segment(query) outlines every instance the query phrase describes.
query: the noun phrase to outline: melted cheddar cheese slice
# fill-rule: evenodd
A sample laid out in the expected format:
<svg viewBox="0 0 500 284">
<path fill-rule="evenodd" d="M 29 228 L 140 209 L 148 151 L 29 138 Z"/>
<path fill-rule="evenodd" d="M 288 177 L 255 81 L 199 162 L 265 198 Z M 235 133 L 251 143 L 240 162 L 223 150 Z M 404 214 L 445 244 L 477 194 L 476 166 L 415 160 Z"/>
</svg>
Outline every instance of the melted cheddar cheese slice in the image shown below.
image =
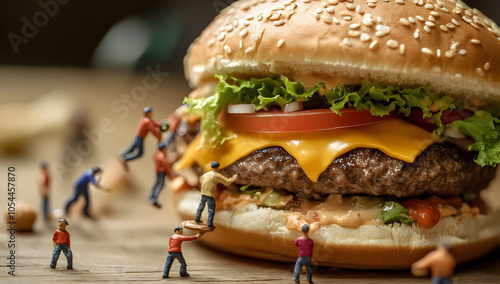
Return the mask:
<svg viewBox="0 0 500 284">
<path fill-rule="evenodd" d="M 212 161 L 219 161 L 221 169 L 257 150 L 272 146 L 279 146 L 285 149 L 289 154 L 295 158 L 309 179 L 314 182 L 318 181 L 319 176 L 336 158 L 349 151 L 358 148 L 377 148 L 389 156 L 411 163 L 425 149 L 433 143 L 432 134 L 412 124 L 400 119 L 390 119 L 386 121 L 365 126 L 324 131 L 271 133 L 255 133 L 226 131 L 225 135 L 232 136 L 220 148 L 214 149 L 200 146 L 201 140 L 201 134 L 189 145 L 183 158 L 173 166 L 177 171 L 196 163 L 206 171 L 210 170 Z"/>
</svg>

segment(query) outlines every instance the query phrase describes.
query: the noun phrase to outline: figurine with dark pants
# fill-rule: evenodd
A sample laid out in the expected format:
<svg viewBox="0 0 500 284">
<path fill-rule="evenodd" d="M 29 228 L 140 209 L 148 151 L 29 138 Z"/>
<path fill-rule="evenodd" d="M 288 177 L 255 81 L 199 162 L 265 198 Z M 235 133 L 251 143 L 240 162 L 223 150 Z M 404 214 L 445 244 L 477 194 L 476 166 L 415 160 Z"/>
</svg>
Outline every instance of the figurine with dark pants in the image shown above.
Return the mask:
<svg viewBox="0 0 500 284">
<path fill-rule="evenodd" d="M 313 284 L 312 277 L 312 272 L 311 259 L 313 251 L 314 241 L 308 237 L 309 226 L 305 223 L 302 227 L 303 236 L 296 239 L 295 244 L 299 249 L 299 257 L 296 262 L 294 270 L 294 274 L 293 279 L 294 283 L 300 283 L 300 272 L 303 266 L 305 266 L 307 271 L 307 279 L 309 284 Z"/>
<path fill-rule="evenodd" d="M 450 251 L 451 247 L 447 243 L 442 243 L 437 246 L 436 250 L 429 253 L 424 257 L 420 260 L 414 263 L 411 267 L 411 271 L 413 275 L 418 276 L 423 276 L 427 275 L 429 268 L 432 276 L 432 284 L 450 284 L 452 283 L 451 279 L 453 275 L 454 270 L 457 264 L 456 260 Z"/>
<path fill-rule="evenodd" d="M 166 176 L 168 175 L 169 179 L 173 179 L 173 173 L 170 165 L 167 159 L 166 154 L 167 144 L 162 141 L 159 145 L 159 149 L 154 157 L 156 165 L 157 178 L 156 183 L 153 188 L 151 197 L 150 198 L 151 205 L 161 208 L 161 205 L 157 201 L 158 196 L 164 185 L 164 181 Z"/>
<path fill-rule="evenodd" d="M 70 234 L 66 230 L 66 226 L 70 224 L 63 218 L 58 221 L 59 229 L 56 230 L 52 238 L 54 248 L 50 265 L 51 268 L 54 269 L 56 268 L 58 259 L 62 250 L 67 259 L 67 269 L 73 269 L 72 264 L 72 254 L 70 242 Z"/>
<path fill-rule="evenodd" d="M 102 173 L 101 167 L 94 167 L 88 170 L 76 181 L 75 186 L 75 192 L 73 196 L 67 202 L 65 206 L 65 210 L 66 214 L 69 214 L 69 210 L 71 205 L 76 202 L 81 194 L 85 199 L 85 205 L 83 209 L 83 212 L 86 217 L 93 218 L 89 213 L 90 200 L 88 188 L 88 184 L 91 183 L 98 189 L 105 190 L 99 186 L 97 175 Z"/>
<path fill-rule="evenodd" d="M 216 208 L 214 196 L 215 196 L 217 184 L 221 183 L 226 186 L 232 183 L 237 176 L 235 176 L 228 178 L 219 173 L 219 164 L 216 160 L 211 163 L 212 170 L 202 175 L 200 179 L 201 189 L 201 200 L 195 216 L 195 222 L 200 223 L 201 216 L 206 204 L 208 204 L 208 211 L 209 215 L 207 223 L 208 227 L 215 228 L 213 222 Z"/>
<path fill-rule="evenodd" d="M 146 136 L 150 132 L 161 142 L 161 136 L 160 132 L 162 127 L 162 122 L 154 122 L 152 119 L 153 113 L 152 108 L 148 106 L 143 109 L 144 116 L 139 123 L 137 130 L 137 134 L 133 142 L 130 147 L 121 154 L 121 161 L 124 168 L 128 171 L 128 167 L 127 162 L 138 158 L 142 156 L 143 152 L 143 141 Z"/>
<path fill-rule="evenodd" d="M 187 273 L 187 265 L 181 250 L 181 246 L 183 241 L 190 241 L 195 240 L 202 237 L 204 233 L 202 231 L 195 236 L 183 236 L 183 227 L 176 227 L 174 230 L 174 234 L 169 240 L 169 251 L 168 249 L 169 254 L 167 258 L 164 270 L 163 278 L 168 278 L 171 267 L 173 263 L 174 259 L 177 259 L 181 265 L 179 272 L 181 276 L 189 276 L 189 273 Z"/>
<path fill-rule="evenodd" d="M 37 178 L 37 182 L 40 192 L 40 194 L 42 198 L 42 209 L 43 215 L 45 220 L 48 220 L 50 213 L 49 203 L 50 185 L 50 177 L 47 166 L 47 162 L 43 161 L 40 164 L 40 168 L 41 170 L 38 175 Z"/>
</svg>

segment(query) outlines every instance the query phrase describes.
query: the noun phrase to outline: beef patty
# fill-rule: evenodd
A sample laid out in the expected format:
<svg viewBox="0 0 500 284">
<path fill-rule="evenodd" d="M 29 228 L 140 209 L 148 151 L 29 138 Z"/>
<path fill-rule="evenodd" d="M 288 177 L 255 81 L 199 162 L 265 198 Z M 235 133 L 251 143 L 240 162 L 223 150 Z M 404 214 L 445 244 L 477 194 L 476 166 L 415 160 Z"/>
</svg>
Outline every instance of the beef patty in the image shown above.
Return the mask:
<svg viewBox="0 0 500 284">
<path fill-rule="evenodd" d="M 489 166 L 481 167 L 473 161 L 473 155 L 448 143 L 440 144 L 435 143 L 429 147 L 418 156 L 412 164 L 388 156 L 376 149 L 362 148 L 353 150 L 335 159 L 320 176 L 317 183 L 312 182 L 305 174 L 295 159 L 281 147 L 270 147 L 256 151 L 221 170 L 224 175 L 231 176 L 237 173 L 238 177 L 234 183 L 245 185 L 249 184 L 260 187 L 268 187 L 284 189 L 293 192 L 328 194 L 365 194 L 379 196 L 395 196 L 400 198 L 424 195 L 437 195 L 445 197 L 466 192 L 477 192 L 486 187 L 495 176 L 495 168 Z"/>
</svg>

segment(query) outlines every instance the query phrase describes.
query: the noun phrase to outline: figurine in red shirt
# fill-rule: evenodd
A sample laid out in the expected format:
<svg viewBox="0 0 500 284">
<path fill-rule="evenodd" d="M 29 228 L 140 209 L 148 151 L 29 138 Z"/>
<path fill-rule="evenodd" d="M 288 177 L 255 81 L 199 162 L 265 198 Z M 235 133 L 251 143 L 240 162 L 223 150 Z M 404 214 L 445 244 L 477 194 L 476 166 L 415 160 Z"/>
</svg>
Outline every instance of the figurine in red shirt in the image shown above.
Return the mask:
<svg viewBox="0 0 500 284">
<path fill-rule="evenodd" d="M 294 283 L 301 283 L 299 278 L 302 267 L 305 266 L 307 271 L 307 279 L 309 284 L 313 284 L 312 278 L 312 274 L 311 259 L 313 251 L 314 241 L 308 237 L 309 227 L 306 223 L 302 227 L 303 236 L 296 239 L 295 244 L 299 249 L 299 257 L 296 262 L 294 270 L 294 278 L 293 276 Z"/>
<path fill-rule="evenodd" d="M 47 166 L 47 162 L 43 160 L 40 164 L 40 168 L 41 170 L 38 175 L 37 178 L 37 182 L 42 200 L 42 209 L 43 215 L 45 220 L 48 220 L 50 213 L 49 204 L 50 182 L 50 177 Z"/>
<path fill-rule="evenodd" d="M 127 162 L 138 158 L 142 156 L 143 152 L 143 141 L 146 136 L 150 132 L 161 142 L 161 132 L 162 122 L 156 122 L 152 120 L 153 113 L 152 108 L 148 106 L 144 108 L 144 116 L 139 123 L 137 130 L 137 134 L 134 141 L 130 147 L 126 151 L 121 154 L 121 161 L 124 168 L 128 171 L 128 167 Z"/>
<path fill-rule="evenodd" d="M 69 224 L 65 218 L 61 218 L 58 222 L 59 229 L 56 230 L 52 238 L 53 242 L 54 250 L 52 255 L 52 259 L 50 267 L 55 270 L 61 251 L 62 250 L 67 259 L 67 269 L 72 269 L 72 254 L 70 242 L 70 236 L 69 232 L 67 232 L 65 228 Z"/>
<path fill-rule="evenodd" d="M 164 185 L 164 180 L 167 175 L 170 180 L 174 177 L 170 164 L 167 159 L 166 154 L 167 145 L 164 141 L 159 144 L 159 148 L 154 157 L 155 162 L 156 166 L 157 179 L 152 191 L 152 196 L 151 194 L 150 200 L 151 204 L 161 209 L 161 205 L 157 201 L 158 196 Z"/>
<path fill-rule="evenodd" d="M 182 254 L 181 247 L 183 241 L 190 241 L 195 240 L 202 237 L 204 234 L 203 232 L 199 232 L 196 236 L 183 236 L 183 227 L 176 227 L 174 230 L 174 234 L 169 240 L 169 251 L 168 249 L 169 254 L 167 258 L 164 270 L 163 278 L 168 278 L 171 267 L 175 258 L 180 262 L 181 266 L 180 271 L 180 276 L 189 276 L 189 273 L 187 273 L 187 265 L 185 260 Z"/>
</svg>

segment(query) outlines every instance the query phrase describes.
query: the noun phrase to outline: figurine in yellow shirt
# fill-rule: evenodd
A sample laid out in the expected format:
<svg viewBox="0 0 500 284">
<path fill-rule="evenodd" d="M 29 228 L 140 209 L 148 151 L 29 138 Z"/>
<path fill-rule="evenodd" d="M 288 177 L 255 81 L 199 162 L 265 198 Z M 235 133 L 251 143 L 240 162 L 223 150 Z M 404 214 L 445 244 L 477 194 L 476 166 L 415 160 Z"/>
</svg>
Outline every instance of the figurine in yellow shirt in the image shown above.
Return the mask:
<svg viewBox="0 0 500 284">
<path fill-rule="evenodd" d="M 216 160 L 211 163 L 212 170 L 202 175 L 200 179 L 201 189 L 201 200 L 195 217 L 195 221 L 200 224 L 201 215 L 204 209 L 206 204 L 208 204 L 208 211 L 209 215 L 207 223 L 208 227 L 215 229 L 213 222 L 216 207 L 214 198 L 216 191 L 217 184 L 221 183 L 226 186 L 232 183 L 236 177 L 235 176 L 228 178 L 219 173 L 219 164 Z"/>
</svg>

